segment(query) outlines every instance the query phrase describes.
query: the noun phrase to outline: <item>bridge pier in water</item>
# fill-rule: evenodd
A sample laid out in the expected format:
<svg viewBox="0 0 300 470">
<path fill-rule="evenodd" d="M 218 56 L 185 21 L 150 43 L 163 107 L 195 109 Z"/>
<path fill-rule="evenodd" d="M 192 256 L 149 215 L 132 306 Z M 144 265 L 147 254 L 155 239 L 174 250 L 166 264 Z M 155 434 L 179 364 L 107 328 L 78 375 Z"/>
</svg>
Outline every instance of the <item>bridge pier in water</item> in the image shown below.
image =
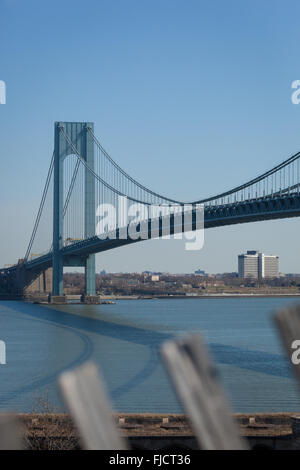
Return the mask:
<svg viewBox="0 0 300 470">
<path fill-rule="evenodd" d="M 85 295 L 88 296 L 95 296 L 96 294 L 96 284 L 95 263 L 95 256 L 94 254 L 89 256 L 86 260 L 85 267 Z"/>
<path fill-rule="evenodd" d="M 67 156 L 73 154 L 77 151 L 84 159 L 90 168 L 94 171 L 94 143 L 89 129 L 93 131 L 93 123 L 81 122 L 56 122 L 54 132 L 54 193 L 53 216 L 53 285 L 52 296 L 58 301 L 63 301 L 63 278 L 64 258 L 63 254 L 64 240 L 64 161 Z M 86 167 L 85 173 L 84 208 L 84 233 L 86 239 L 95 236 L 95 179 Z M 95 255 L 91 254 L 78 264 L 76 258 L 73 265 L 71 259 L 67 265 L 70 266 L 84 266 L 85 270 L 85 298 L 96 297 L 96 292 Z"/>
</svg>

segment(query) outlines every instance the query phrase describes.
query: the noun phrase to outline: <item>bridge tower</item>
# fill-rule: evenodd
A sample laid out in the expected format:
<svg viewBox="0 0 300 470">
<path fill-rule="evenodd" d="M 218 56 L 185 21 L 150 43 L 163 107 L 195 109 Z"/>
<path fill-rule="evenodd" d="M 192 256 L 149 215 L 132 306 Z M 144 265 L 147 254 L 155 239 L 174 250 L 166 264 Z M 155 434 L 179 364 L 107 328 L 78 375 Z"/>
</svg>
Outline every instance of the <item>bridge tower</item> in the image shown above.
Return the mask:
<svg viewBox="0 0 300 470">
<path fill-rule="evenodd" d="M 96 291 L 95 278 L 95 254 L 89 255 L 84 258 L 70 257 L 65 265 L 61 251 L 64 245 L 63 209 L 64 201 L 63 202 L 64 176 L 63 172 L 64 166 L 64 159 L 69 155 L 74 154 L 74 149 L 65 138 L 65 134 L 81 156 L 85 159 L 90 168 L 94 170 L 94 143 L 89 129 L 93 130 L 95 124 L 87 122 L 56 122 L 54 132 L 54 193 L 53 216 L 53 288 L 52 290 L 53 296 L 63 296 L 63 266 L 85 266 L 85 296 L 95 295 Z M 85 217 L 84 221 L 85 233 L 85 239 L 95 235 L 95 180 L 89 171 L 85 168 Z"/>
</svg>

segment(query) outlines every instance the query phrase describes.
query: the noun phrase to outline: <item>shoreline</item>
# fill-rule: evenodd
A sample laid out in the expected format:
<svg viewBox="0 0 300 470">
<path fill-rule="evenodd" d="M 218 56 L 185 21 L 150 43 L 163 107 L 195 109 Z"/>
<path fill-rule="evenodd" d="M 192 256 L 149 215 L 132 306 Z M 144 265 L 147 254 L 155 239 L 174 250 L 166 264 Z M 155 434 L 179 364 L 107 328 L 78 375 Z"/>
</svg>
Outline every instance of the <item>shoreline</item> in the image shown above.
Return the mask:
<svg viewBox="0 0 300 470">
<path fill-rule="evenodd" d="M 215 299 L 238 298 L 296 298 L 300 298 L 300 294 L 287 294 L 289 293 L 281 294 L 230 294 L 225 293 L 221 294 L 209 294 L 197 296 L 192 296 L 178 295 L 174 296 L 170 295 L 156 296 L 151 296 L 153 297 L 147 296 L 144 297 L 140 296 L 110 296 L 100 297 L 100 299 L 107 300 L 163 300 L 168 299 L 172 300 L 181 299 Z"/>
<path fill-rule="evenodd" d="M 99 303 L 95 303 L 95 305 L 113 305 L 117 301 L 131 300 L 129 301 L 138 300 L 192 300 L 217 299 L 221 300 L 228 299 L 246 299 L 269 298 L 283 298 L 300 299 L 300 294 L 290 293 L 282 293 L 278 294 L 274 293 L 270 294 L 262 293 L 240 293 L 242 294 L 234 293 L 222 293 L 218 294 L 212 293 L 213 294 L 197 295 L 172 295 L 150 296 L 119 296 L 113 295 L 99 296 Z M 47 296 L 37 294 L 23 299 L 2 299 L 0 295 L 0 301 L 19 300 L 34 304 L 51 305 L 57 305 L 55 304 L 48 303 Z M 58 305 L 88 305 L 80 301 L 81 295 L 66 295 L 67 302 Z"/>
</svg>

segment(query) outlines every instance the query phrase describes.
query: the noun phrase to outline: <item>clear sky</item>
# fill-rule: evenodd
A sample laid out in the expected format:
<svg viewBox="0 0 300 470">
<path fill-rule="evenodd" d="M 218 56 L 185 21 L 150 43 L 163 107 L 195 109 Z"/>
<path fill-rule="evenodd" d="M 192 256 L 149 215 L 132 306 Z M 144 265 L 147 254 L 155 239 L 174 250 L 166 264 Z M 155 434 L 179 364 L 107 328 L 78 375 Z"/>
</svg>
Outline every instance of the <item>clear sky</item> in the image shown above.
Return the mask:
<svg viewBox="0 0 300 470">
<path fill-rule="evenodd" d="M 0 106 L 0 198 L 1 235 L 0 264 L 13 262 L 24 254 L 40 199 L 53 147 L 53 121 L 94 121 L 96 134 L 114 159 L 134 177 L 157 192 L 182 200 L 193 200 L 208 196 L 244 182 L 300 150 L 300 107 L 291 103 L 291 82 L 300 78 L 299 46 L 300 40 L 299 16 L 300 4 L 295 0 L 150 0 L 0 0 L 0 78 L 7 84 L 7 104 Z M 146 269 L 189 273 L 200 267 L 211 273 L 237 270 L 237 254 L 248 249 L 257 249 L 280 256 L 282 272 L 300 272 L 299 218 L 206 230 L 204 248 L 198 252 L 185 252 L 181 242 L 151 241 L 97 255 L 97 266 L 110 271 L 140 271 Z"/>
</svg>

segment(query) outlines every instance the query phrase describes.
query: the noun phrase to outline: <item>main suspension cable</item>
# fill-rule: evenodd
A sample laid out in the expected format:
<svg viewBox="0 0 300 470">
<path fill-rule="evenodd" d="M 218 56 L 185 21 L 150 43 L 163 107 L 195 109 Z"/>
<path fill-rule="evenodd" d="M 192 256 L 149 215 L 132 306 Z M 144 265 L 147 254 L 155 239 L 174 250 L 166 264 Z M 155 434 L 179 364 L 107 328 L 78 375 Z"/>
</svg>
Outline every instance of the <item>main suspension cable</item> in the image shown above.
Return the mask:
<svg viewBox="0 0 300 470">
<path fill-rule="evenodd" d="M 146 205 L 151 205 L 151 203 L 149 202 L 140 200 L 136 198 L 134 198 L 125 194 L 113 187 L 100 177 L 88 164 L 79 152 L 63 129 L 62 127 L 61 131 L 63 134 L 67 142 L 70 146 L 77 157 L 90 173 L 101 183 L 108 189 L 117 195 L 125 197 L 131 201 Z M 184 204 L 182 203 L 177 203 L 180 204 Z"/>
<path fill-rule="evenodd" d="M 300 159 L 300 152 L 298 152 L 287 159 L 281 163 L 277 165 L 271 169 L 247 182 L 232 189 L 214 196 L 196 201 L 183 203 L 184 202 L 171 199 L 156 193 L 147 188 L 134 179 L 120 167 L 104 149 L 99 141 L 94 134 L 91 129 L 89 129 L 94 141 L 101 151 L 105 156 L 118 171 L 130 181 L 146 192 L 150 194 L 163 200 L 182 205 L 183 204 L 199 204 L 211 201 L 225 197 L 247 188 L 253 185 L 274 174 L 287 166 L 295 161 Z"/>
<path fill-rule="evenodd" d="M 144 191 L 150 194 L 163 200 L 171 202 L 177 204 L 182 204 L 182 202 L 175 200 L 169 198 L 161 195 L 151 190 L 143 185 L 133 178 L 120 167 L 112 158 L 102 146 L 101 144 L 94 134 L 90 128 L 89 131 L 91 134 L 94 141 L 100 150 L 115 168 L 126 178 L 131 182 Z"/>
</svg>

